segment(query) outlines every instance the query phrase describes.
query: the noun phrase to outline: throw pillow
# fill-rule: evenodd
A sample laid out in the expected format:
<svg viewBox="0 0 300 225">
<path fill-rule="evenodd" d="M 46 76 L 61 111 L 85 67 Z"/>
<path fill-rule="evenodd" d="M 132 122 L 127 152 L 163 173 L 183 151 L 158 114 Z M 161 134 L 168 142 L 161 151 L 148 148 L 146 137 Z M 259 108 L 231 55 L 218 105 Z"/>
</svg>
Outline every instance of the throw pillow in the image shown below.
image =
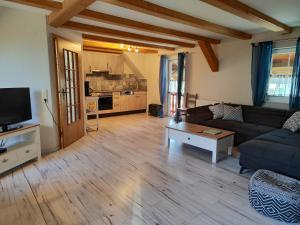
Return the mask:
<svg viewBox="0 0 300 225">
<path fill-rule="evenodd" d="M 223 117 L 224 113 L 224 104 L 222 103 L 218 104 L 210 106 L 209 105 L 209 109 L 213 114 L 213 119 L 218 119 Z"/>
<path fill-rule="evenodd" d="M 300 111 L 295 112 L 285 123 L 284 122 L 283 128 L 291 130 L 293 132 L 295 132 L 299 130 L 300 128 Z"/>
<path fill-rule="evenodd" d="M 224 114 L 223 119 L 226 120 L 231 120 L 243 122 L 242 107 L 240 106 L 235 107 L 227 105 L 224 105 Z"/>
</svg>

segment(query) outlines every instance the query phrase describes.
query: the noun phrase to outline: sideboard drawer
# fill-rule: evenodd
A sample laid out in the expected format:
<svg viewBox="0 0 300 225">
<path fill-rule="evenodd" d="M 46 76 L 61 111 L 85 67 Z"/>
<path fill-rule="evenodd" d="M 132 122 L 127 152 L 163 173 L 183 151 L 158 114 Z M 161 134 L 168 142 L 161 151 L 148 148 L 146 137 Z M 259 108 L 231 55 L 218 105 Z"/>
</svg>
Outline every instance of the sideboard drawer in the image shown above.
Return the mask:
<svg viewBox="0 0 300 225">
<path fill-rule="evenodd" d="M 18 161 L 16 152 L 14 151 L 10 152 L 8 152 L 4 154 L 1 154 L 0 157 L 0 169 L 8 168 L 15 164 Z"/>
<path fill-rule="evenodd" d="M 24 162 L 29 160 L 35 157 L 37 157 L 38 153 L 36 146 L 33 144 L 31 145 L 29 145 L 22 148 L 18 150 L 17 154 L 18 156 L 19 161 Z"/>
</svg>

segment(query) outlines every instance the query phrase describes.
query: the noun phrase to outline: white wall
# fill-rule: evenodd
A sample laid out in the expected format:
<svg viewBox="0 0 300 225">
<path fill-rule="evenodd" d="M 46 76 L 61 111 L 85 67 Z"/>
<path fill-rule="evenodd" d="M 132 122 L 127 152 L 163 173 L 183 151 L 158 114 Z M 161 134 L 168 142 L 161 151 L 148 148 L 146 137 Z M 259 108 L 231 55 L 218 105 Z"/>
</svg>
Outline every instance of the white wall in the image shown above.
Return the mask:
<svg viewBox="0 0 300 225">
<path fill-rule="evenodd" d="M 0 87 L 30 87 L 31 93 L 31 98 L 33 117 L 33 121 L 41 124 L 41 140 L 43 152 L 54 150 L 58 147 L 57 129 L 53 122 L 51 117 L 41 99 L 41 90 L 49 90 L 49 106 L 55 112 L 55 108 L 53 103 L 51 78 L 50 74 L 48 50 L 47 33 L 46 20 L 45 15 L 2 7 L 0 7 L 0 28 L 1 32 L 0 39 Z"/>
<path fill-rule="evenodd" d="M 147 80 L 147 103 L 150 104 L 160 104 L 159 89 L 159 68 L 160 56 L 157 54 L 129 53 L 125 53 L 123 54 L 124 60 L 124 71 L 125 73 L 129 73 L 142 74 Z"/>
<path fill-rule="evenodd" d="M 270 32 L 262 33 L 254 36 L 252 40 L 243 41 L 241 40 L 231 39 L 222 41 L 221 44 L 214 47 L 219 60 L 219 72 L 212 73 L 203 54 L 199 47 L 189 50 L 187 65 L 187 91 L 191 93 L 198 93 L 200 100 L 211 101 L 213 102 L 220 101 L 244 104 L 252 104 L 251 77 L 251 57 L 252 53 L 250 44 L 253 42 L 273 40 L 278 40 L 288 38 L 300 37 L 300 29 L 296 29 L 293 33 L 286 35 Z M 279 42 L 275 45 L 282 45 L 287 43 Z M 270 105 L 268 106 L 283 107 L 278 105 Z"/>
</svg>

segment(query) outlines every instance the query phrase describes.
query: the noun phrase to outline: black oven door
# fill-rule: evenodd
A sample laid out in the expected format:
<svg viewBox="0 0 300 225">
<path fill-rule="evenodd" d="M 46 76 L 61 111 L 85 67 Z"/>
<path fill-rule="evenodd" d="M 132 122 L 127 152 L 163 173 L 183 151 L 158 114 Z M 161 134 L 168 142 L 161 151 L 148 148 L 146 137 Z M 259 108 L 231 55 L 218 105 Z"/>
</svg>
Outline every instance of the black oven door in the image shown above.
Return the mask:
<svg viewBox="0 0 300 225">
<path fill-rule="evenodd" d="M 100 96 L 98 100 L 98 104 L 99 110 L 112 110 L 113 108 L 113 97 L 109 95 L 110 96 Z"/>
</svg>

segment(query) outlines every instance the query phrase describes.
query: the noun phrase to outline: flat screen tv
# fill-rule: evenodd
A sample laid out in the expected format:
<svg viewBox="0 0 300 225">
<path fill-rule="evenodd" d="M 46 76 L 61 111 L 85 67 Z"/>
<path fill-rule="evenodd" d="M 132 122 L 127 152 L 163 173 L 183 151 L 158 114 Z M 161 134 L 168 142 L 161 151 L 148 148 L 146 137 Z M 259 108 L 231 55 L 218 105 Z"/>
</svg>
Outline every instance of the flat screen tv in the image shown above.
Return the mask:
<svg viewBox="0 0 300 225">
<path fill-rule="evenodd" d="M 31 103 L 30 98 L 30 89 L 28 88 L 0 88 L 0 127 L 2 127 L 2 132 L 4 132 L 8 130 L 8 125 L 10 125 L 26 121 L 32 119 Z"/>
</svg>

